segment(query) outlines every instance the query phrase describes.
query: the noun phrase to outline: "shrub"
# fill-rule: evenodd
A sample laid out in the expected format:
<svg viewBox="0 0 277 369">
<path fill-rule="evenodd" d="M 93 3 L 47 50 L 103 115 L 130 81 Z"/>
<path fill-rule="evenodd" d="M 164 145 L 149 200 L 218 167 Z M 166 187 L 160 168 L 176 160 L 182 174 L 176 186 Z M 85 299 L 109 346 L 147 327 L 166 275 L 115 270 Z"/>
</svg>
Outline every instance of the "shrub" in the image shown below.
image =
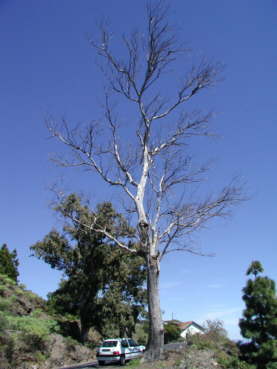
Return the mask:
<svg viewBox="0 0 277 369">
<path fill-rule="evenodd" d="M 143 345 L 146 346 L 147 342 L 147 336 L 140 336 L 137 341 L 139 345 Z"/>
<path fill-rule="evenodd" d="M 171 342 L 176 341 L 180 338 L 180 335 L 181 331 L 179 327 L 176 323 L 175 321 L 167 321 L 169 322 L 165 322 L 164 326 L 165 332 L 164 338 L 164 342 L 167 343 Z"/>
<path fill-rule="evenodd" d="M 49 333 L 58 330 L 58 326 L 56 321 L 45 319 L 38 319 L 34 317 L 24 316 L 13 319 L 13 329 L 21 331 L 21 337 L 24 342 L 26 346 L 26 349 L 30 348 L 30 351 L 35 351 L 40 349 L 44 347 L 45 342 L 49 341 L 50 337 L 49 338 Z"/>
<path fill-rule="evenodd" d="M 195 334 L 196 335 L 192 335 L 189 340 L 189 344 L 198 349 L 199 350 L 208 350 L 206 349 L 212 350 L 216 350 L 218 347 L 218 345 L 214 342 L 203 335 Z"/>
<path fill-rule="evenodd" d="M 25 291 L 26 296 L 29 300 L 34 301 L 40 300 L 40 297 L 36 294 L 31 291 L 27 290 L 29 291 Z"/>
<path fill-rule="evenodd" d="M 13 334 L 2 336 L 1 337 L 1 357 L 5 362 L 7 359 L 7 362 L 12 363 L 15 359 L 18 354 L 19 349 L 17 345 L 17 335 Z M 1 366 L 2 362 L 0 364 L 0 368 L 10 368 L 10 366 L 4 366 L 6 365 Z"/>
<path fill-rule="evenodd" d="M 9 288 L 17 285 L 17 282 L 14 280 L 8 277 L 7 275 L 3 274 L 0 273 L 0 285 L 3 285 L 8 287 Z"/>
<path fill-rule="evenodd" d="M 224 328 L 224 322 L 218 319 L 213 320 L 207 319 L 204 323 L 203 325 L 205 334 L 207 338 L 208 339 L 214 341 L 219 341 L 227 338 L 227 332 Z"/>
<path fill-rule="evenodd" d="M 5 292 L 8 290 L 8 287 L 4 285 L 1 284 L 0 287 L 0 295 L 2 295 L 3 297 L 4 293 Z"/>
<path fill-rule="evenodd" d="M 9 324 L 8 320 L 4 312 L 2 311 L 0 311 L 0 334 L 6 330 L 8 328 Z"/>
<path fill-rule="evenodd" d="M 0 297 L 0 311 L 2 312 L 6 312 L 10 309 L 11 305 L 11 301 L 7 299 L 2 299 L 4 298 Z"/>
<path fill-rule="evenodd" d="M 128 362 L 127 366 L 130 367 L 139 367 L 140 365 L 141 358 L 136 358 Z"/>
<path fill-rule="evenodd" d="M 69 336 L 67 337 L 65 337 L 64 340 L 66 348 L 67 351 L 69 352 L 75 349 L 77 343 L 78 342 L 71 337 Z"/>
<path fill-rule="evenodd" d="M 221 353 L 218 353 L 218 363 L 222 368 L 227 369 L 234 369 L 232 368 L 241 369 L 245 369 L 249 368 L 248 364 L 247 364 L 239 359 L 238 356 L 227 355 L 227 354 L 223 352 L 219 352 Z"/>
<path fill-rule="evenodd" d="M 18 288 L 16 290 L 16 294 L 22 296 L 24 295 L 24 291 L 22 289 Z"/>
<path fill-rule="evenodd" d="M 32 312 L 32 316 L 35 318 L 36 318 L 40 317 L 42 313 L 42 309 L 36 309 Z"/>
<path fill-rule="evenodd" d="M 39 350 L 36 354 L 36 359 L 37 357 L 38 362 L 43 362 L 47 359 L 46 358 Z"/>
<path fill-rule="evenodd" d="M 98 345 L 96 345 L 96 343 L 92 341 L 88 341 L 84 343 L 84 346 L 90 349 L 91 350 L 92 350 L 96 347 L 98 347 Z"/>
<path fill-rule="evenodd" d="M 266 365 L 266 369 L 277 369 L 277 362 L 270 362 Z"/>
</svg>

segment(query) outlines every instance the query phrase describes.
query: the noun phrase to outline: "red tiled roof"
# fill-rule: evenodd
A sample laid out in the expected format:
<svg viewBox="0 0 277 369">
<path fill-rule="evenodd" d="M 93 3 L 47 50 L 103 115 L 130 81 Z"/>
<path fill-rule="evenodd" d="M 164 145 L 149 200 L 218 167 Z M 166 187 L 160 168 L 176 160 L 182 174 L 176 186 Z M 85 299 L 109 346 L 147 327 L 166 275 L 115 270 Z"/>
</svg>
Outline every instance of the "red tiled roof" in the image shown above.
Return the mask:
<svg viewBox="0 0 277 369">
<path fill-rule="evenodd" d="M 187 322 L 183 322 L 179 324 L 179 328 L 183 331 L 185 329 L 191 324 L 193 323 L 193 321 L 189 321 Z"/>
</svg>

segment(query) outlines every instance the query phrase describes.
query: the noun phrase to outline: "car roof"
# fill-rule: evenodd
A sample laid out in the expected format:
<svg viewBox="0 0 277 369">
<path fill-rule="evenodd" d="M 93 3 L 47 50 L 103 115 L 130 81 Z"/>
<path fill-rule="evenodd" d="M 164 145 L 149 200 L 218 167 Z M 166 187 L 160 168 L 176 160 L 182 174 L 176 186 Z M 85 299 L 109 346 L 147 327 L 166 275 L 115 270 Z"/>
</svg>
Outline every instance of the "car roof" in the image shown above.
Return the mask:
<svg viewBox="0 0 277 369">
<path fill-rule="evenodd" d="M 132 338 L 113 338 L 111 339 L 106 339 L 103 341 L 111 341 L 118 340 L 120 341 L 130 339 Z"/>
<path fill-rule="evenodd" d="M 103 340 L 103 342 L 116 341 L 117 341 L 121 342 L 126 340 L 130 340 L 132 338 L 116 338 L 112 339 L 107 339 Z"/>
</svg>

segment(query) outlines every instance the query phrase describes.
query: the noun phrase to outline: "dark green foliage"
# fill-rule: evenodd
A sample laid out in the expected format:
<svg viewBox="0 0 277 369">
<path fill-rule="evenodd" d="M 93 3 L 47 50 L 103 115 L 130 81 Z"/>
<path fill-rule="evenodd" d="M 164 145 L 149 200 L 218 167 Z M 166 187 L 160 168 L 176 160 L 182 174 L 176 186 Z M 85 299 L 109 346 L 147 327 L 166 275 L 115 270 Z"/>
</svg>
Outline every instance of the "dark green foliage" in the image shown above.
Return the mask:
<svg viewBox="0 0 277 369">
<path fill-rule="evenodd" d="M 258 261 L 253 261 L 248 269 L 246 273 L 246 275 L 254 274 L 256 278 L 257 274 L 258 274 L 263 272 L 264 270 L 260 262 Z"/>
<path fill-rule="evenodd" d="M 277 369 L 277 362 L 270 362 L 266 365 L 266 369 Z"/>
<path fill-rule="evenodd" d="M 175 342 L 173 341 L 178 341 L 181 337 L 180 335 L 181 331 L 178 325 L 179 321 L 173 320 L 169 321 L 166 321 L 164 324 L 165 333 L 164 336 L 164 343 Z"/>
<path fill-rule="evenodd" d="M 79 316 L 81 320 L 81 330 L 79 340 L 83 342 L 86 341 L 89 329 L 93 326 L 101 333 L 107 335 L 104 327 L 108 324 L 116 328 L 118 334 L 122 336 L 127 332 L 128 336 L 132 335 L 139 316 L 143 313 L 146 302 L 146 293 L 142 286 L 146 279 L 146 272 L 144 259 L 134 254 L 128 254 L 106 238 L 104 234 L 93 231 L 82 224 L 94 224 L 94 228 L 104 229 L 122 242 L 130 243 L 130 238 L 134 236 L 135 230 L 129 226 L 123 216 L 115 211 L 111 203 L 99 204 L 96 213 L 90 211 L 89 206 L 83 206 L 80 198 L 73 194 L 67 197 L 63 203 L 55 208 L 57 212 L 61 217 L 64 223 L 64 234 L 62 235 L 56 230 L 52 230 L 44 239 L 30 247 L 34 252 L 33 256 L 41 258 L 53 268 L 63 271 L 66 278 L 61 280 L 58 290 L 48 295 L 50 307 L 59 313 Z M 69 219 L 65 214 L 72 214 L 73 219 Z M 136 245 L 132 244 L 132 248 L 136 248 Z"/>
<path fill-rule="evenodd" d="M 219 352 L 217 357 L 218 361 L 218 365 L 219 364 L 221 368 L 228 369 L 248 369 L 249 367 L 249 365 L 243 361 L 240 360 L 238 356 L 238 351 L 236 355 L 231 355 L 224 352 Z"/>
<path fill-rule="evenodd" d="M 106 262 L 105 269 L 101 271 L 104 275 L 106 283 L 102 291 L 103 295 L 100 300 L 101 310 L 99 317 L 103 321 L 106 326 L 119 328 L 119 337 L 127 336 L 132 337 L 137 323 L 140 316 L 145 316 L 146 313 L 144 309 L 147 297 L 146 291 L 143 287 L 146 277 L 146 270 L 143 258 L 133 254 L 128 254 L 121 249 L 117 248 L 114 250 L 109 247 L 105 254 L 105 258 Z M 136 247 L 133 244 L 132 248 Z"/>
<path fill-rule="evenodd" d="M 15 248 L 11 254 L 6 244 L 3 244 L 3 245 L 0 250 L 0 274 L 4 274 L 8 276 L 10 278 L 17 282 L 17 278 L 19 274 L 18 270 L 19 262 L 17 258 L 17 250 L 16 252 Z"/>
<path fill-rule="evenodd" d="M 267 363 L 277 361 L 277 303 L 275 291 L 275 282 L 267 277 L 258 276 L 256 275 L 264 270 L 259 262 L 253 262 L 247 271 L 247 275 L 254 274 L 255 280 L 249 279 L 243 289 L 243 299 L 247 308 L 243 312 L 243 317 L 240 321 L 239 324 L 242 336 L 250 340 L 250 341 L 240 346 L 242 355 L 250 361 L 258 363 L 259 367 L 264 368 Z"/>
</svg>

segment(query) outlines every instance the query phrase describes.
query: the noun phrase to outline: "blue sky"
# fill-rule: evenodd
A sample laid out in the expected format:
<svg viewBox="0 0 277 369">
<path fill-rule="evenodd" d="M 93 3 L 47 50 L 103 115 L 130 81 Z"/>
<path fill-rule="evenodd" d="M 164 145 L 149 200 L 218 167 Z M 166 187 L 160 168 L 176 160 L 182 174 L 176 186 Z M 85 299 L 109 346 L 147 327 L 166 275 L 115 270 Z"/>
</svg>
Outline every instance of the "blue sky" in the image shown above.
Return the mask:
<svg viewBox="0 0 277 369">
<path fill-rule="evenodd" d="M 252 260 L 259 260 L 270 277 L 277 280 L 276 216 L 277 108 L 277 1 L 219 0 L 172 0 L 174 14 L 170 17 L 182 27 L 182 38 L 203 56 L 211 56 L 228 64 L 225 74 L 225 82 L 211 92 L 199 94 L 194 104 L 205 109 L 214 109 L 219 113 L 214 123 L 214 130 L 222 139 L 196 148 L 199 155 L 220 158 L 212 170 L 209 179 L 215 189 L 225 184 L 237 173 L 241 173 L 250 193 L 256 193 L 252 200 L 236 208 L 231 222 L 220 221 L 196 236 L 204 252 L 217 254 L 212 259 L 174 252 L 162 261 L 160 287 L 164 320 L 173 317 L 182 321 L 193 320 L 200 324 L 206 319 L 222 319 L 231 339 L 239 339 L 238 321 L 244 307 L 241 290 L 246 282 L 245 272 Z M 142 26 L 145 19 L 145 2 L 140 0 L 32 0 L 0 0 L 0 141 L 1 195 L 0 242 L 6 243 L 11 250 L 18 249 L 20 282 L 43 297 L 56 289 L 61 275 L 42 262 L 30 256 L 29 247 L 48 233 L 53 226 L 57 226 L 55 218 L 46 205 L 52 196 L 45 188 L 63 175 L 73 190 L 83 189 L 92 192 L 96 201 L 110 200 L 111 194 L 99 179 L 87 174 L 52 167 L 46 159 L 51 152 L 63 148 L 52 140 L 47 140 L 48 133 L 44 124 L 44 114 L 65 115 L 73 122 L 97 118 L 99 111 L 97 101 L 101 96 L 102 77 L 94 63 L 93 51 L 85 37 L 86 32 L 93 33 L 95 21 L 109 15 L 116 33 L 128 32 L 135 24 Z"/>
</svg>

